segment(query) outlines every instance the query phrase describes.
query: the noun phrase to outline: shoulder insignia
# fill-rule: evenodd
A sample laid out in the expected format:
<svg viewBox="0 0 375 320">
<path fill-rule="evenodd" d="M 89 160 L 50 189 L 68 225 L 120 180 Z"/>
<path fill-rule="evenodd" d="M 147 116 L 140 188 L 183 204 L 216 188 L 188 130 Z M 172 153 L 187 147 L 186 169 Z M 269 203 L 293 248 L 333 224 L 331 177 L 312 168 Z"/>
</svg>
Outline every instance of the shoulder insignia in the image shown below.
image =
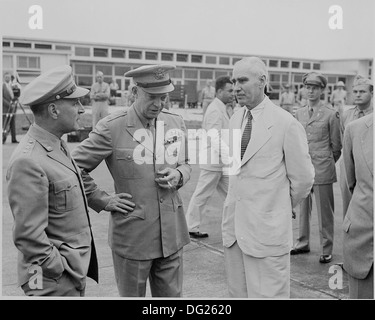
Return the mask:
<svg viewBox="0 0 375 320">
<path fill-rule="evenodd" d="M 33 149 L 35 145 L 35 140 L 31 139 L 30 139 L 25 146 L 23 150 L 23 153 L 30 153 Z"/>
</svg>

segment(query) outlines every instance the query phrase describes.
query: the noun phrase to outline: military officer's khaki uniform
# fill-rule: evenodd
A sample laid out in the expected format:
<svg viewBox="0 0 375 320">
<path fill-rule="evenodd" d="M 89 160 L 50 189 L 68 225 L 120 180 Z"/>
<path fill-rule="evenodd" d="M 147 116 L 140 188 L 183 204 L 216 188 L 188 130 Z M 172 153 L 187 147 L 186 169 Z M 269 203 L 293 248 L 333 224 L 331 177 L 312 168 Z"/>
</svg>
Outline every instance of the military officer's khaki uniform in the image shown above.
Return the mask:
<svg viewBox="0 0 375 320">
<path fill-rule="evenodd" d="M 334 208 L 333 183 L 337 181 L 335 163 L 341 155 L 342 144 L 341 143 L 339 114 L 329 105 L 327 106 L 320 102 L 319 106 L 314 108 L 311 119 L 309 113 L 309 106 L 304 107 L 296 111 L 296 118 L 305 127 L 309 147 L 309 151 L 315 170 L 315 179 L 312 191 L 302 203 L 300 207 L 300 219 L 299 234 L 295 248 L 304 250 L 310 249 L 310 219 L 312 207 L 312 193 L 315 193 L 319 223 L 320 239 L 322 254 L 327 255 L 332 254 L 334 233 Z"/>
</svg>

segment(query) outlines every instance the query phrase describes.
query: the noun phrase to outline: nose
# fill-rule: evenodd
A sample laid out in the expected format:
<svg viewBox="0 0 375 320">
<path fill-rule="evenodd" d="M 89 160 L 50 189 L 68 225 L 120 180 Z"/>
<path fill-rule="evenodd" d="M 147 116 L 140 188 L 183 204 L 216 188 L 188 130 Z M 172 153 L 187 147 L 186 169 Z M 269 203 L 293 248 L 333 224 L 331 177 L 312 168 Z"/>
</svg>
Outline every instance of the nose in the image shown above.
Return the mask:
<svg viewBox="0 0 375 320">
<path fill-rule="evenodd" d="M 80 114 L 85 113 L 85 110 L 83 106 L 79 100 L 78 103 L 78 113 Z"/>
<path fill-rule="evenodd" d="M 160 107 L 162 105 L 163 101 L 161 98 L 155 98 L 153 104 L 158 107 Z"/>
</svg>

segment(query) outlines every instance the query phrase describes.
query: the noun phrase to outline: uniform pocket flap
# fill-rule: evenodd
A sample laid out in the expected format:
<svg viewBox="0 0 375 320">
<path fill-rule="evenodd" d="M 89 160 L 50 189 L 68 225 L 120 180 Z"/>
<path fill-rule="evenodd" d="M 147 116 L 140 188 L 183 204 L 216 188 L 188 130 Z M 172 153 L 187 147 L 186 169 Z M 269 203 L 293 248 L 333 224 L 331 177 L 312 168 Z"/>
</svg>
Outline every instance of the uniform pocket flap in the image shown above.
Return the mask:
<svg viewBox="0 0 375 320">
<path fill-rule="evenodd" d="M 63 191 L 69 191 L 73 188 L 78 186 L 77 180 L 73 177 L 68 179 L 57 181 L 53 183 L 54 191 L 55 194 L 59 193 Z"/>
<path fill-rule="evenodd" d="M 125 160 L 132 161 L 134 160 L 133 157 L 134 150 L 132 149 L 116 149 L 116 159 L 121 160 Z"/>
</svg>

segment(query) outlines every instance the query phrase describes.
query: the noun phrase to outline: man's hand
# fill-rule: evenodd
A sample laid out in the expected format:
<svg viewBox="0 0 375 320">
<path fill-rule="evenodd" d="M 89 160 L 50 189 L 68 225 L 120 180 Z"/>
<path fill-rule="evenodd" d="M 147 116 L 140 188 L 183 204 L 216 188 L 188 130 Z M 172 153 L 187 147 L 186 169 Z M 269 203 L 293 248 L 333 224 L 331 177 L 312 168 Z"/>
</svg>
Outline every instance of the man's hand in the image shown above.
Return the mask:
<svg viewBox="0 0 375 320">
<path fill-rule="evenodd" d="M 157 172 L 158 176 L 155 180 L 161 188 L 169 189 L 176 188 L 180 179 L 181 175 L 180 171 L 177 170 L 172 168 L 168 167 L 164 169 Z"/>
<path fill-rule="evenodd" d="M 106 211 L 115 211 L 120 212 L 126 214 L 133 211 L 135 206 L 135 204 L 129 200 L 127 200 L 132 198 L 133 197 L 129 194 L 125 193 L 121 193 L 117 194 L 114 194 L 105 208 Z"/>
</svg>

